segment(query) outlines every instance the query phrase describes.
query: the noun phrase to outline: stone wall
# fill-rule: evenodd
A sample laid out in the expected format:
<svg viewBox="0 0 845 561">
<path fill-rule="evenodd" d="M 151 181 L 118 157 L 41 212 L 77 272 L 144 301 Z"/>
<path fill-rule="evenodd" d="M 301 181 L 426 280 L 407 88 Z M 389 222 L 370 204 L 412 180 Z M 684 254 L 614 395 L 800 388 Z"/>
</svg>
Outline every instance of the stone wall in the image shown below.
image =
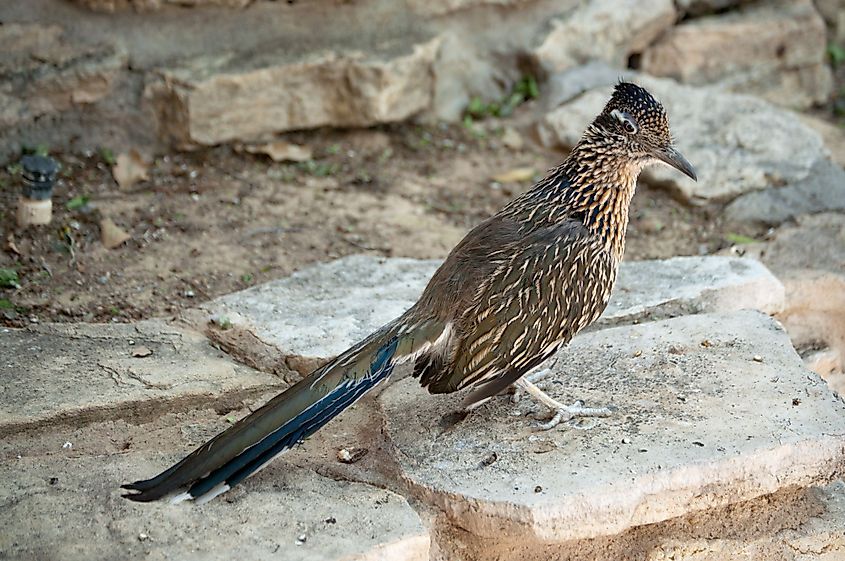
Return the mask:
<svg viewBox="0 0 845 561">
<path fill-rule="evenodd" d="M 836 2 L 781 0 L 775 3 L 722 0 L 647 0 L 620 3 L 607 0 L 405 0 L 274 2 L 263 0 L 36 0 L 0 4 L 0 161 L 15 157 L 23 145 L 47 144 L 54 148 L 81 150 L 106 145 L 119 152 L 131 147 L 152 151 L 264 139 L 285 131 L 323 127 L 362 127 L 411 119 L 458 120 L 472 95 L 497 100 L 523 75 L 531 72 L 543 81 L 583 64 L 599 60 L 621 70 L 632 64 L 651 74 L 667 76 L 692 85 L 715 84 L 735 92 L 750 93 L 791 108 L 804 108 L 827 101 L 832 89 L 830 69 L 825 62 L 825 21 L 837 26 Z"/>
</svg>

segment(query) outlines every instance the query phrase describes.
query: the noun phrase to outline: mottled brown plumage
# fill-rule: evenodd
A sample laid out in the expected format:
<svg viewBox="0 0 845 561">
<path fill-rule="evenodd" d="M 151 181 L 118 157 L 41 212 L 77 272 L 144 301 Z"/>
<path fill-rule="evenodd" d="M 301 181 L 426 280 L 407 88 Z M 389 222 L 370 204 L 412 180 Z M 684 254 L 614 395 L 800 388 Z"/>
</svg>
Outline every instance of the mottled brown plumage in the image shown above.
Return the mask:
<svg viewBox="0 0 845 561">
<path fill-rule="evenodd" d="M 645 90 L 633 84 L 620 83 L 603 112 L 594 121 L 566 160 L 523 195 L 471 231 L 435 274 L 409 318 L 428 318 L 449 326 L 448 344 L 433 346 L 417 358 L 414 372 L 434 394 L 475 387 L 465 403 L 483 400 L 512 383 L 567 343 L 576 333 L 597 319 L 606 307 L 624 251 L 629 206 L 635 190 L 637 177 L 643 166 L 657 159 L 666 160 L 694 177 L 689 164 L 672 149 L 668 121 L 661 105 Z"/>
<path fill-rule="evenodd" d="M 180 493 L 174 498 L 208 500 L 234 486 L 322 426 L 387 377 L 396 363 L 415 358 L 414 373 L 433 394 L 473 388 L 465 400 L 467 407 L 479 403 L 516 381 L 544 403 L 568 414 L 588 415 L 607 414 L 605 410 L 562 406 L 521 378 L 601 315 L 609 298 L 623 254 L 629 207 L 640 169 L 659 159 L 695 178 L 690 164 L 674 150 L 664 109 L 642 87 L 620 82 L 602 113 L 595 119 L 566 160 L 530 190 L 469 232 L 436 272 L 418 302 L 402 315 L 208 442 L 155 478 L 126 485 L 133 500 L 148 501 Z"/>
</svg>

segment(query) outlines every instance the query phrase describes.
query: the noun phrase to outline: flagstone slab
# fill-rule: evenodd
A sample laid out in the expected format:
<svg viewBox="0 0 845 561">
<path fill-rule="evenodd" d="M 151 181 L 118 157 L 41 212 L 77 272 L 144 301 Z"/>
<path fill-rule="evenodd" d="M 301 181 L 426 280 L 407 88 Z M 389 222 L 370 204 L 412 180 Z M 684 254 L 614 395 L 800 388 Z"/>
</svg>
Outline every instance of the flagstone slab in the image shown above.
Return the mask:
<svg viewBox="0 0 845 561">
<path fill-rule="evenodd" d="M 304 269 L 288 277 L 219 298 L 201 307 L 220 323 L 230 324 L 250 330 L 261 340 L 278 348 L 283 355 L 305 360 L 291 361 L 290 365 L 305 374 L 322 361 L 335 356 L 407 310 L 417 299 L 440 263 L 436 260 L 390 259 L 359 255 L 344 258 Z M 617 285 L 607 310 L 597 325 L 603 326 L 670 317 L 683 314 L 753 308 L 774 314 L 783 308 L 783 286 L 764 266 L 754 260 L 726 257 L 679 257 L 663 261 L 623 262 Z"/>
<path fill-rule="evenodd" d="M 131 324 L 47 324 L 27 329 L 0 329 L 0 396 L 0 438 L 15 431 L 51 427 L 58 423 L 84 424 L 105 419 L 147 419 L 151 415 L 213 403 L 220 408 L 280 387 L 281 382 L 278 378 L 238 364 L 213 347 L 198 333 L 180 329 L 157 319 Z"/>
<path fill-rule="evenodd" d="M 443 511 L 453 523 L 478 536 L 520 536 L 545 543 L 612 535 L 628 529 L 747 500 L 794 486 L 803 487 L 832 480 L 845 467 L 845 405 L 817 375 L 806 370 L 779 323 L 758 311 L 704 314 L 602 330 L 580 335 L 547 363 L 554 375 L 545 388 L 556 399 L 568 403 L 580 398 L 589 406 L 609 405 L 615 409 L 611 418 L 572 420 L 548 432 L 538 431 L 524 415 L 536 408 L 526 397 L 514 406 L 506 396 L 495 398 L 453 426 L 446 422 L 461 406 L 462 395 L 430 396 L 410 377 L 388 387 L 379 398 L 386 420 L 386 437 L 392 442 L 394 461 L 413 494 Z"/>
<path fill-rule="evenodd" d="M 0 463 L 0 504 L 5 505 L 0 514 L 0 558 L 85 560 L 96 559 L 130 559 L 229 560 L 234 559 L 304 561 L 428 561 L 430 536 L 415 512 L 400 495 L 364 484 L 336 481 L 279 460 L 222 498 L 200 506 L 190 503 L 135 503 L 119 497 L 119 485 L 142 474 L 156 473 L 180 458 L 176 455 L 162 453 L 150 460 L 145 453 L 91 457 L 53 456 L 5 460 Z"/>
</svg>

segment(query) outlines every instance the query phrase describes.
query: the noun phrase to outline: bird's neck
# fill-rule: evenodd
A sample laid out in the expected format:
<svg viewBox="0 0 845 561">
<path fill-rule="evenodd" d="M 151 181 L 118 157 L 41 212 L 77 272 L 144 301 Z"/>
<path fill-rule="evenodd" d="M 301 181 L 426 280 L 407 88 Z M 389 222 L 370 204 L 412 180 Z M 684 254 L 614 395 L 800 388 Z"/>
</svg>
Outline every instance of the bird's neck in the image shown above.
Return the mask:
<svg viewBox="0 0 845 561">
<path fill-rule="evenodd" d="M 636 188 L 637 178 L 645 162 L 620 153 L 610 141 L 605 144 L 588 134 L 572 151 L 566 159 L 535 187 L 540 196 L 535 198 L 546 210 L 538 212 L 546 221 L 553 222 L 576 219 L 582 222 L 605 245 L 607 250 L 620 261 L 624 252 L 626 231 L 629 219 L 629 207 Z"/>
</svg>

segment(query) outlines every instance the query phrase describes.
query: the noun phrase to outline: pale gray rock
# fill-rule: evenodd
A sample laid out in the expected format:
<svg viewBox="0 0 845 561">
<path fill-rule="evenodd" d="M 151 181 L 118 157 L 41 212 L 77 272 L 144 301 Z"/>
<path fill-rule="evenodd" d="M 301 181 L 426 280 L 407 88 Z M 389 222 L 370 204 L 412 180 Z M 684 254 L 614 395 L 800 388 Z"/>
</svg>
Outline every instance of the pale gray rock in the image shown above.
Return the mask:
<svg viewBox="0 0 845 561">
<path fill-rule="evenodd" d="M 781 326 L 760 312 L 744 311 L 727 314 L 697 315 L 582 334 L 546 364 L 555 376 L 546 386 L 553 397 L 568 403 L 581 398 L 589 405 L 612 405 L 616 410 L 610 418 L 570 422 L 550 432 L 535 432 L 527 419 L 510 416 L 515 407 L 505 395 L 492 400 L 446 430 L 431 419 L 445 419 L 460 408 L 462 395 L 429 396 L 410 378 L 388 387 L 379 397 L 401 475 L 418 498 L 441 509 L 454 524 L 482 537 L 506 535 L 546 543 L 605 536 L 710 508 L 722 507 L 796 486 L 802 487 L 833 480 L 845 459 L 845 406 L 816 375 L 805 370 Z M 516 411 L 534 407 L 522 400 Z"/>
<path fill-rule="evenodd" d="M 547 73 L 555 73 L 594 60 L 600 60 L 616 66 L 626 67 L 629 54 L 640 52 L 675 22 L 676 14 L 672 0 L 645 0 L 637 2 L 620 2 L 612 0 L 593 0 L 581 4 L 552 21 L 550 30 L 533 52 L 534 59 Z"/>
<path fill-rule="evenodd" d="M 374 52 L 353 51 L 317 53 L 294 56 L 287 52 L 251 55 L 247 64 L 239 53 L 213 57 L 198 57 L 158 71 L 159 79 L 148 84 L 145 94 L 157 116 L 160 131 L 179 145 L 211 145 L 223 142 L 267 137 L 280 132 L 324 126 L 358 127 L 404 120 L 428 108 L 431 103 L 433 86 L 432 68 L 441 41 L 434 37 L 414 43 L 411 36 L 409 43 L 382 45 Z"/>
<path fill-rule="evenodd" d="M 694 85 L 716 84 L 731 91 L 756 95 L 776 104 L 792 108 L 804 108 L 827 101 L 833 88 L 831 72 L 826 60 L 826 43 L 824 22 L 810 0 L 782 0 L 752 4 L 741 10 L 720 15 L 692 19 L 672 28 L 643 52 L 639 69 L 648 74 L 673 78 L 683 83 Z"/>
<path fill-rule="evenodd" d="M 841 189 L 838 170 L 832 169 L 829 154 L 819 134 L 802 123 L 793 113 L 778 109 L 764 101 L 750 96 L 729 93 L 710 87 L 702 88 L 680 85 L 673 81 L 638 75 L 634 81 L 650 90 L 666 108 L 678 147 L 694 165 L 698 174 L 698 182 L 694 182 L 668 166 L 653 166 L 643 171 L 644 180 L 669 187 L 690 203 L 727 202 L 743 194 L 771 188 L 775 192 L 786 187 L 815 194 L 814 180 L 833 193 Z M 610 85 L 589 91 L 546 115 L 537 126 L 540 139 L 546 146 L 570 148 L 576 144 L 586 127 L 605 104 L 612 90 Z M 819 176 L 819 170 L 829 170 L 831 175 Z"/>
<path fill-rule="evenodd" d="M 845 171 L 839 166 L 827 159 L 816 162 L 806 179 L 780 188 L 773 188 L 747 193 L 738 197 L 725 207 L 725 215 L 729 220 L 739 223 L 765 225 L 777 225 L 802 215 L 831 211 L 845 211 Z"/>
<path fill-rule="evenodd" d="M 48 324 L 31 329 L 0 329 L 0 346 L 3 350 L 0 367 L 0 436 L 19 431 L 71 423 L 80 425 L 106 419 L 122 418 L 144 420 L 172 409 L 183 409 L 211 403 L 230 406 L 280 386 L 279 379 L 235 363 L 216 350 L 199 334 L 174 327 L 156 319 L 132 325 L 118 324 Z"/>
<path fill-rule="evenodd" d="M 226 319 L 234 325 L 247 329 L 265 342 L 278 348 L 283 355 L 296 358 L 306 371 L 324 360 L 339 354 L 383 325 L 399 316 L 415 302 L 440 263 L 436 260 L 386 259 L 368 256 L 351 256 L 339 260 L 307 268 L 288 277 L 219 298 L 201 307 L 212 317 Z M 681 257 L 663 261 L 623 262 L 618 281 L 607 311 L 597 324 L 606 326 L 669 317 L 680 314 L 758 308 L 770 313 L 778 312 L 783 306 L 783 287 L 764 267 L 752 260 L 718 257 Z"/>
<path fill-rule="evenodd" d="M 604 62 L 598 61 L 594 61 L 550 75 L 541 91 L 541 106 L 546 111 L 550 111 L 570 101 L 584 93 L 602 86 L 611 86 L 621 79 L 630 79 L 634 76 L 633 72 L 615 68 Z M 546 132 L 542 128 L 540 132 Z"/>
<path fill-rule="evenodd" d="M 655 260 L 623 262 L 613 294 L 607 308 L 595 326 L 600 327 L 706 312 L 732 311 L 742 309 L 756 309 L 772 315 L 783 310 L 784 302 L 784 287 L 764 265 L 749 259 L 710 257 L 677 257 L 666 260 Z"/>
<path fill-rule="evenodd" d="M 279 460 L 225 496 L 205 505 L 157 503 L 134 503 L 120 497 L 120 485 L 135 478 L 140 473 L 155 473 L 179 459 L 179 455 L 138 453 L 80 457 L 66 451 L 51 456 L 4 459 L 0 464 L 0 502 L 6 506 L 0 514 L 0 552 L 13 559 L 62 559 L 71 560 L 114 559 L 117 551 L 123 559 L 229 560 L 233 559 L 311 561 L 424 561 L 429 559 L 429 535 L 419 518 L 402 496 L 365 484 L 337 481 Z"/>
</svg>

